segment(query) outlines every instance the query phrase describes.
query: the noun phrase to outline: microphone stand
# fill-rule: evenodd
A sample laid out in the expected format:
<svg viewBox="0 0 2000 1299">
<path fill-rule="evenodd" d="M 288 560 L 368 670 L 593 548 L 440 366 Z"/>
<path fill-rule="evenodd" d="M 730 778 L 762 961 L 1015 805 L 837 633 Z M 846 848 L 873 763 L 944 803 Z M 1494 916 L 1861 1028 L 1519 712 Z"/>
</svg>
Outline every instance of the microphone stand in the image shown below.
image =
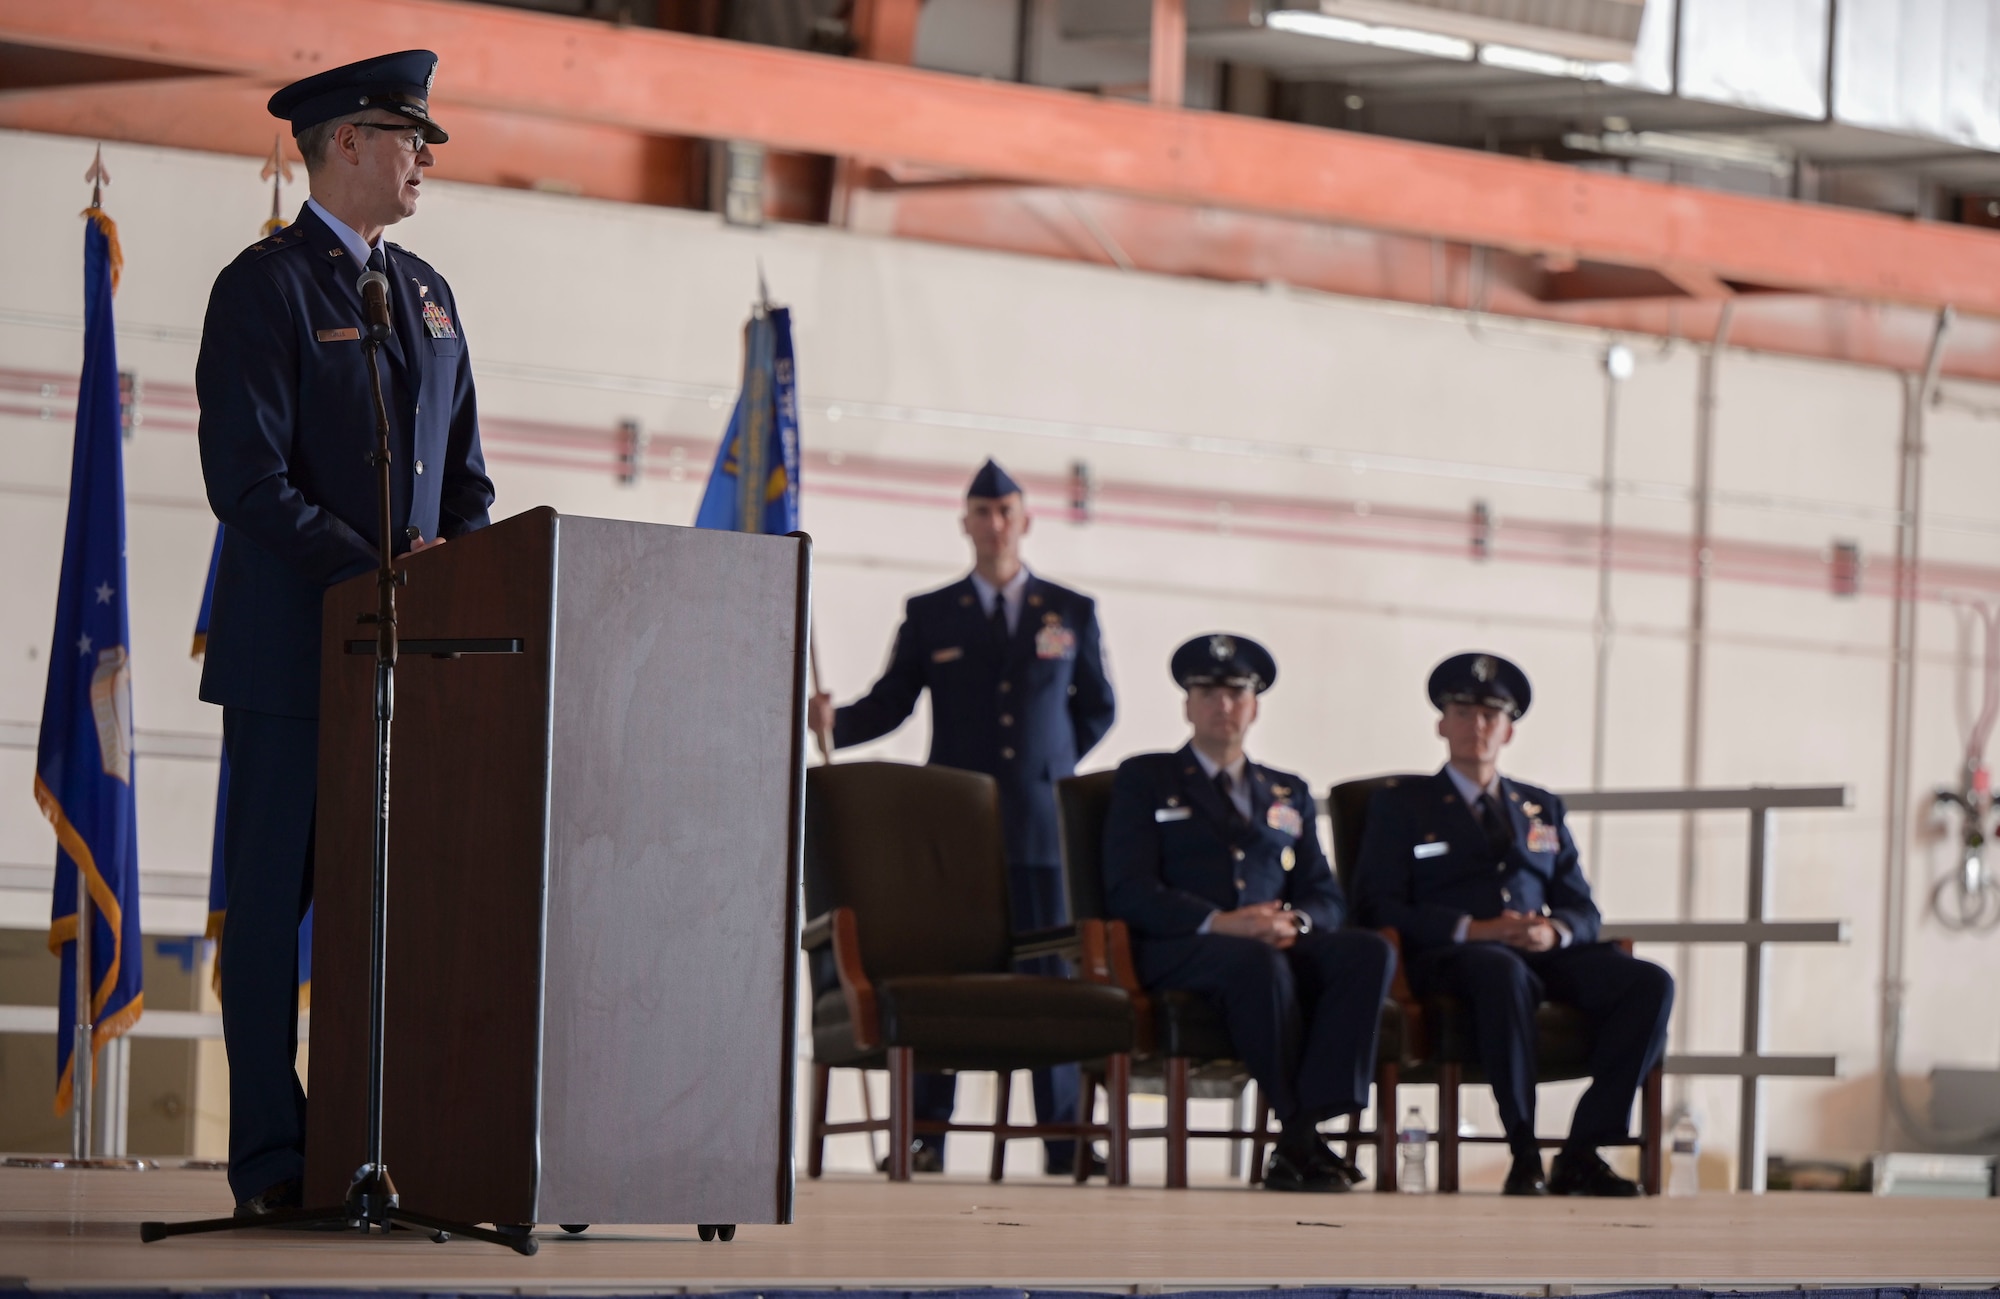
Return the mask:
<svg viewBox="0 0 2000 1299">
<path fill-rule="evenodd" d="M 252 1218 L 223 1218 L 180 1223 L 142 1222 L 141 1240 L 150 1243 L 170 1236 L 239 1229 L 349 1227 L 365 1235 L 373 1228 L 411 1227 L 428 1231 L 438 1244 L 460 1235 L 510 1247 L 522 1255 L 533 1256 L 539 1248 L 528 1226 L 490 1229 L 431 1216 L 402 1206 L 383 1155 L 383 1136 L 389 816 L 394 678 L 398 652 L 395 590 L 405 577 L 394 568 L 390 427 L 379 367 L 379 350 L 392 334 L 386 299 L 387 278 L 369 270 L 359 283 L 364 303 L 363 350 L 371 387 L 376 437 L 370 460 L 377 474 L 378 524 L 377 611 L 359 617 L 376 628 L 373 704 L 376 739 L 372 892 L 370 922 L 370 1024 L 366 1160 L 353 1177 L 342 1205 L 283 1210 Z"/>
</svg>

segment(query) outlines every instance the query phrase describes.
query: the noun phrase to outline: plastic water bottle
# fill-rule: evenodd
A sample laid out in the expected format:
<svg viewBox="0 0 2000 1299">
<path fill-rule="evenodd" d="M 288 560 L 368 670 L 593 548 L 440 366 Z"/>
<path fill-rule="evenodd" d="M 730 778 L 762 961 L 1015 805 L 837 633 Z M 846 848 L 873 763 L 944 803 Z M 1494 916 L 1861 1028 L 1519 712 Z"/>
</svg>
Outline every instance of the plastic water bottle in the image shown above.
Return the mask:
<svg viewBox="0 0 2000 1299">
<path fill-rule="evenodd" d="M 1427 1160 L 1430 1143 L 1430 1133 L 1419 1108 L 1413 1104 L 1405 1114 L 1398 1132 L 1399 1165 L 1398 1172 L 1398 1190 L 1404 1193 L 1421 1194 L 1428 1192 Z"/>
<path fill-rule="evenodd" d="M 1666 1194 L 1675 1197 L 1688 1197 L 1697 1195 L 1700 1189 L 1699 1172 L 1699 1130 L 1690 1114 L 1683 1109 L 1677 1117 L 1671 1130 L 1669 1175 Z"/>
</svg>

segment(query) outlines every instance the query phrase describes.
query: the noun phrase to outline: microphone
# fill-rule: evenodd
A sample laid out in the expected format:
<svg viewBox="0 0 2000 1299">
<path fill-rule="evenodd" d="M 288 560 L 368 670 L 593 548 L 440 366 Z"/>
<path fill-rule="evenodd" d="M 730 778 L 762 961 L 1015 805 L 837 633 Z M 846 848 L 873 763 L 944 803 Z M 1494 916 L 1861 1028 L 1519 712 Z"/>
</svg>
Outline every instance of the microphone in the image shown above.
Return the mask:
<svg viewBox="0 0 2000 1299">
<path fill-rule="evenodd" d="M 387 341 L 393 332 L 387 299 L 389 284 L 387 277 L 379 271 L 368 268 L 357 278 L 356 285 L 364 305 L 365 335 L 370 341 L 378 343 Z"/>
</svg>

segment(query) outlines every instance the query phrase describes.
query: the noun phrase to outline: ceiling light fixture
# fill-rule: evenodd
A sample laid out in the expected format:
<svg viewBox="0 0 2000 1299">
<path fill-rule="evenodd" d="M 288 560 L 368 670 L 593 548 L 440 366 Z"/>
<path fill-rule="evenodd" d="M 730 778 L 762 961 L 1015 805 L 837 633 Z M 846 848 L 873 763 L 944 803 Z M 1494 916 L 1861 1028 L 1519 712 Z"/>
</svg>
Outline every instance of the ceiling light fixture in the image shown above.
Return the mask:
<svg viewBox="0 0 2000 1299">
<path fill-rule="evenodd" d="M 1508 70 L 1620 85 L 1630 82 L 1634 74 L 1631 65 L 1614 62 L 1588 62 L 1506 45 L 1486 44 L 1479 48 L 1477 58 L 1482 65 Z"/>
<path fill-rule="evenodd" d="M 1472 41 L 1409 28 L 1371 24 L 1300 10 L 1278 10 L 1264 16 L 1264 26 L 1286 32 L 1461 61 L 1472 61 L 1476 51 Z"/>
</svg>

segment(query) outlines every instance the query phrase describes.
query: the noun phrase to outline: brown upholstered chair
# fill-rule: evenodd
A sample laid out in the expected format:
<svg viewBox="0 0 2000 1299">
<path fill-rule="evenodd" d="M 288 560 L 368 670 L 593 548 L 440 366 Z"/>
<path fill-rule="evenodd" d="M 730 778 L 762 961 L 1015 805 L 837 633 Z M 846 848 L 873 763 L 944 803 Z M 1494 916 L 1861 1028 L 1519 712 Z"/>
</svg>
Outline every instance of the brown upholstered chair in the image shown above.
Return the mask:
<svg viewBox="0 0 2000 1299">
<path fill-rule="evenodd" d="M 1438 1147 L 1440 1192 L 1459 1190 L 1459 1148 L 1462 1142 L 1505 1144 L 1504 1135 L 1460 1136 L 1459 1086 L 1485 1082 L 1466 1008 L 1457 999 L 1443 993 L 1419 1000 L 1412 994 L 1400 958 L 1392 996 L 1401 1009 L 1412 1060 L 1403 1066 L 1400 1082 L 1437 1084 L 1439 1090 Z M 1388 775 L 1344 782 L 1331 788 L 1326 802 L 1331 822 L 1335 871 L 1351 902 L 1355 897 L 1355 881 L 1370 799 L 1377 789 L 1399 781 L 1428 779 L 1428 775 Z M 1540 1082 L 1587 1078 L 1591 1037 L 1582 1013 L 1560 1002 L 1543 1002 L 1537 1013 L 1537 1071 Z M 1616 1144 L 1640 1147 L 1640 1182 L 1649 1194 L 1660 1193 L 1662 1174 L 1663 1099 L 1662 1070 L 1656 1066 L 1641 1086 L 1641 1135 Z M 1393 1093 L 1386 1100 L 1378 1097 L 1378 1113 L 1395 1116 Z M 1400 938 L 1392 928 L 1382 931 L 1401 954 Z M 1561 1138 L 1540 1138 L 1543 1147 L 1560 1147 Z M 1632 943 L 1620 940 L 1629 954 Z"/>
<path fill-rule="evenodd" d="M 1206 997 L 1179 989 L 1150 993 L 1140 986 L 1133 967 L 1130 936 L 1124 921 L 1107 918 L 1102 864 L 1105 825 L 1116 772 L 1104 770 L 1056 782 L 1062 854 L 1083 979 L 1124 989 L 1136 1009 L 1135 1076 L 1160 1086 L 1167 1100 L 1166 1127 L 1128 1131 L 1130 1137 L 1160 1137 L 1166 1141 L 1168 1188 L 1187 1187 L 1187 1146 L 1190 1139 L 1246 1140 L 1251 1143 L 1250 1181 L 1261 1182 L 1264 1151 L 1277 1135 L 1270 1129 L 1268 1101 L 1261 1099 L 1251 1128 L 1189 1129 L 1188 1100 L 1197 1091 L 1238 1099 L 1252 1078 L 1236 1054 L 1221 1011 Z M 1378 1167 L 1389 1169 L 1393 1189 L 1393 1107 L 1392 1101 L 1401 1049 L 1400 1014 L 1385 1006 L 1378 1081 L 1380 1091 L 1378 1131 L 1368 1134 L 1353 1119 L 1345 1136 L 1350 1158 L 1359 1138 L 1375 1136 Z"/>
<path fill-rule="evenodd" d="M 1116 987 L 1012 971 L 1018 948 L 1010 925 L 1008 884 L 996 785 L 990 777 L 942 767 L 865 762 L 813 767 L 807 780 L 805 876 L 809 922 L 804 937 L 812 976 L 814 1079 L 807 1173 L 820 1176 L 824 1138 L 833 1133 L 888 1131 L 890 1180 L 909 1179 L 911 1141 L 918 1133 L 985 1132 L 994 1136 L 993 1177 L 999 1178 L 1001 1142 L 1025 1136 L 1107 1140 L 1109 1181 L 1123 1185 L 1127 1179 L 1126 1098 L 1134 1025 L 1131 1001 Z M 1104 1078 L 1112 1099 L 1107 1123 L 1020 1125 L 1008 1122 L 1005 1086 L 1013 1070 L 1077 1062 Z M 918 1071 L 1000 1072 L 1000 1109 L 992 1125 L 914 1120 L 911 1087 Z M 829 1125 L 826 1093 L 832 1068 L 885 1069 L 891 1074 L 888 1118 Z"/>
</svg>

